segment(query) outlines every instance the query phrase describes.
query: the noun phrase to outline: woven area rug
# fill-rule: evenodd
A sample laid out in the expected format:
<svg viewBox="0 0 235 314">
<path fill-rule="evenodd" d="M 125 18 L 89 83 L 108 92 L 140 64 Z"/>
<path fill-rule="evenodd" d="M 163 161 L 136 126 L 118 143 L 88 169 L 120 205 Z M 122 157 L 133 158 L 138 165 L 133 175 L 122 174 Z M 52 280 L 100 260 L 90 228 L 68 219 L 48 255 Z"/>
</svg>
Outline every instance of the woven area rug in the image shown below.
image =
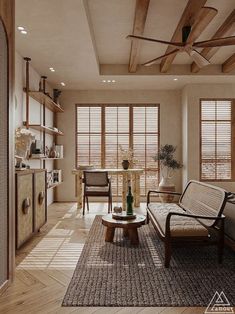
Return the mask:
<svg viewBox="0 0 235 314">
<path fill-rule="evenodd" d="M 139 230 L 140 245 L 134 248 L 127 240 L 122 238 L 122 229 L 116 229 L 113 243 L 104 243 L 105 228 L 101 223 L 101 216 L 96 216 L 86 242 L 63 301 L 62 306 L 207 306 L 216 291 L 225 293 L 231 305 L 235 305 L 235 253 L 226 249 L 223 266 L 218 264 L 216 247 L 200 247 L 174 248 L 170 268 L 166 269 L 164 265 L 164 248 L 151 224 L 142 226 Z"/>
</svg>

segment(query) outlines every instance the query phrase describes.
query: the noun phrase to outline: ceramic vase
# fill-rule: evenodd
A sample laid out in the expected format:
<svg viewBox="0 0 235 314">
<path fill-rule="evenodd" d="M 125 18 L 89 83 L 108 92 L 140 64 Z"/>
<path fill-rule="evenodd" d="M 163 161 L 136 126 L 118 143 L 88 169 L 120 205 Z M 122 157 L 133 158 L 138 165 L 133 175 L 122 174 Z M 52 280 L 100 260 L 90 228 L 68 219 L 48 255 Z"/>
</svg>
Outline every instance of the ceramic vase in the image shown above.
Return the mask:
<svg viewBox="0 0 235 314">
<path fill-rule="evenodd" d="M 123 160 L 122 162 L 122 166 L 124 170 L 127 170 L 128 169 L 130 164 L 128 160 Z"/>
<path fill-rule="evenodd" d="M 167 177 L 162 177 L 162 178 L 159 184 L 159 191 L 168 192 L 175 192 L 175 186 L 172 181 L 171 178 Z M 169 203 L 173 202 L 174 198 L 174 195 L 170 194 L 161 194 L 160 192 L 159 197 L 162 203 Z"/>
</svg>

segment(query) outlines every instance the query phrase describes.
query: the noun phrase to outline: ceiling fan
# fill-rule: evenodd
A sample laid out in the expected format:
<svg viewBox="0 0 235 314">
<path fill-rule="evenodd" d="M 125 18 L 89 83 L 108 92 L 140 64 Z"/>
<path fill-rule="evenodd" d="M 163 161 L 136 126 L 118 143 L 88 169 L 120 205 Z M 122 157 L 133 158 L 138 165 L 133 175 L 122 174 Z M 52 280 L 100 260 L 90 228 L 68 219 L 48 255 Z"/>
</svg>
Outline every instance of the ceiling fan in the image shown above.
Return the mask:
<svg viewBox="0 0 235 314">
<path fill-rule="evenodd" d="M 235 36 L 231 36 L 223 38 L 218 38 L 204 41 L 194 42 L 194 27 L 188 26 L 184 26 L 182 29 L 182 42 L 172 42 L 145 37 L 133 35 L 129 35 L 125 38 L 130 39 L 136 39 L 140 40 L 153 42 L 161 44 L 169 45 L 175 49 L 170 52 L 158 57 L 148 61 L 141 65 L 150 66 L 161 60 L 166 58 L 171 55 L 183 52 L 186 52 L 200 68 L 210 64 L 209 60 L 206 59 L 200 52 L 196 50 L 196 48 L 215 47 L 219 47 L 226 46 L 235 45 Z M 199 20 L 198 26 L 200 22 Z"/>
</svg>

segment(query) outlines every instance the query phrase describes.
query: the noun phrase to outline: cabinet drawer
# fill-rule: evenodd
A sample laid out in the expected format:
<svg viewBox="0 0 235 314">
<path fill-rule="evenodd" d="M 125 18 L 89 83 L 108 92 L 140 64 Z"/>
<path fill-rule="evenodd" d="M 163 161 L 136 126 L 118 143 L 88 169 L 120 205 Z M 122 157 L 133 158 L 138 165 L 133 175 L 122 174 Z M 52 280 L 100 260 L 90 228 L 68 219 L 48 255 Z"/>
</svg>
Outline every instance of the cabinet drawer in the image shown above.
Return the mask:
<svg viewBox="0 0 235 314">
<path fill-rule="evenodd" d="M 30 238 L 33 232 L 33 173 L 23 175 L 17 175 L 16 186 L 17 184 L 16 191 L 16 246 L 18 249 L 26 240 Z"/>
<path fill-rule="evenodd" d="M 35 172 L 34 177 L 34 230 L 35 232 L 39 230 L 46 222 L 47 215 L 46 214 L 46 181 L 45 183 L 46 178 L 46 174 L 45 170 L 40 172 Z"/>
</svg>

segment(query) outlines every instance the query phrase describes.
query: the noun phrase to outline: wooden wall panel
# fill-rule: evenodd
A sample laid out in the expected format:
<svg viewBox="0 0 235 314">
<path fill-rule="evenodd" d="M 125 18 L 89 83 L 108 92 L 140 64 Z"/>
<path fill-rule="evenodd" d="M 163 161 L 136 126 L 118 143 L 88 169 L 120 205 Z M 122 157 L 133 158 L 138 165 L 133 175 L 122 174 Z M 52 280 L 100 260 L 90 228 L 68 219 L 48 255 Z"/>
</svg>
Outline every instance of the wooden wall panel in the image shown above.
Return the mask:
<svg viewBox="0 0 235 314">
<path fill-rule="evenodd" d="M 6 221 L 5 230 L 6 234 L 1 236 L 2 241 L 4 242 L 3 247 L 6 246 L 5 249 L 4 254 L 1 253 L 4 270 L 2 270 L 3 276 L 0 280 L 0 292 L 2 292 L 13 278 L 15 262 L 14 261 L 15 256 L 14 241 L 15 236 L 14 231 L 15 222 L 14 209 L 14 161 L 14 122 L 13 117 L 14 105 L 13 101 L 14 81 L 14 21 L 15 11 L 14 0 L 0 0 L 0 18 L 2 29 L 1 36 L 1 51 L 0 55 L 2 68 L 1 70 L 5 71 L 4 75 L 1 79 L 0 96 L 1 100 L 1 110 L 4 116 L 5 126 L 3 123 L 4 132 L 1 132 L 1 142 L 4 144 L 1 147 L 1 152 L 0 163 L 4 165 L 5 171 L 7 174 L 6 182 L 4 191 L 2 191 L 7 199 L 5 208 L 6 212 Z M 7 56 L 7 60 L 4 60 L 4 49 L 2 51 L 2 42 L 4 47 L 4 40 L 6 41 L 5 52 Z"/>
</svg>

